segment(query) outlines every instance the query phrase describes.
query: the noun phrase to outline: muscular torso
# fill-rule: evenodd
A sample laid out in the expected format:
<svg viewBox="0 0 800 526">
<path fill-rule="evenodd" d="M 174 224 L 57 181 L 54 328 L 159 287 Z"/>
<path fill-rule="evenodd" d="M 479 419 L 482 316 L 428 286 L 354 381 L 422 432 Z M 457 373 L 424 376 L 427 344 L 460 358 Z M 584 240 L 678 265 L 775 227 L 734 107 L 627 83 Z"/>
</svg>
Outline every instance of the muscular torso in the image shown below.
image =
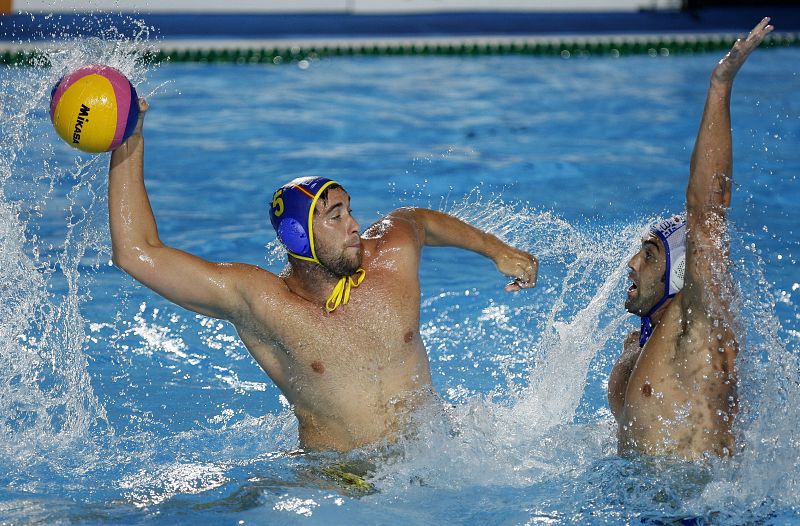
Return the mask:
<svg viewBox="0 0 800 526">
<path fill-rule="evenodd" d="M 736 407 L 735 375 L 733 365 L 736 352 L 736 344 L 730 331 L 712 327 L 703 320 L 691 319 L 684 330 L 682 326 L 680 301 L 678 296 L 666 307 L 666 311 L 645 346 L 638 350 L 638 333 L 626 339 L 624 351 L 609 380 L 609 401 L 618 423 L 620 451 L 633 449 L 649 454 L 672 455 L 687 458 L 698 458 L 710 451 L 722 456 L 732 452 L 733 442 L 731 427 Z"/>
<path fill-rule="evenodd" d="M 236 325 L 241 338 L 254 357 L 291 403 L 298 419 L 301 443 L 307 448 L 347 450 L 390 437 L 401 428 L 410 411 L 429 397 L 432 391 L 429 363 L 419 335 L 419 285 L 417 275 L 418 253 L 402 261 L 396 248 L 380 240 L 366 240 L 363 266 L 367 275 L 359 287 L 352 290 L 349 302 L 329 315 L 323 307 L 303 299 L 283 285 L 275 295 L 273 287 L 268 287 L 252 301 L 250 315 Z M 263 279 L 280 279 L 264 271 Z"/>
</svg>

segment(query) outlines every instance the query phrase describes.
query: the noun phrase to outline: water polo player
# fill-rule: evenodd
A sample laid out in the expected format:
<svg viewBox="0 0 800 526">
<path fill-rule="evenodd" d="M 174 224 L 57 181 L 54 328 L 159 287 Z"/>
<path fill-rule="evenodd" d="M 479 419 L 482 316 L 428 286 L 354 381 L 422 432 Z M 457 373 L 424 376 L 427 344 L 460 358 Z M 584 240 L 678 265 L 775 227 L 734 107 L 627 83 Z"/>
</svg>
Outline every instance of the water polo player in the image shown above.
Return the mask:
<svg viewBox="0 0 800 526">
<path fill-rule="evenodd" d="M 109 210 L 114 262 L 137 280 L 169 300 L 192 311 L 232 322 L 250 353 L 288 399 L 298 420 L 301 445 L 309 449 L 345 451 L 386 438 L 403 429 L 404 416 L 432 394 L 429 362 L 419 334 L 420 315 L 419 262 L 423 246 L 456 246 L 482 254 L 495 262 L 499 271 L 516 279 L 505 290 L 514 291 L 536 285 L 537 259 L 451 216 L 430 210 L 407 208 L 394 211 L 360 235 L 360 228 L 351 213 L 349 196 L 340 185 L 323 178 L 296 179 L 275 192 L 270 208 L 271 221 L 289 254 L 287 266 L 279 277 L 261 268 L 241 263 L 213 263 L 162 244 L 143 181 L 144 140 L 140 131 L 148 103 L 142 100 L 136 132 L 112 154 L 109 178 Z"/>
<path fill-rule="evenodd" d="M 732 176 L 732 146 L 730 116 L 730 96 L 735 76 L 750 54 L 773 28 L 765 17 L 745 39 L 739 39 L 728 54 L 716 66 L 712 74 L 704 111 L 691 160 L 686 199 L 686 217 L 676 216 L 652 225 L 643 239 L 641 249 L 629 262 L 631 283 L 625 304 L 628 311 L 641 317 L 641 329 L 627 336 L 622 354 L 613 368 L 608 384 L 610 407 L 617 421 L 620 451 L 630 450 L 695 459 L 711 454 L 726 456 L 733 452 L 734 440 L 731 428 L 737 407 L 735 362 L 738 346 L 730 305 L 732 290 L 726 233 L 726 211 L 730 204 Z"/>
</svg>

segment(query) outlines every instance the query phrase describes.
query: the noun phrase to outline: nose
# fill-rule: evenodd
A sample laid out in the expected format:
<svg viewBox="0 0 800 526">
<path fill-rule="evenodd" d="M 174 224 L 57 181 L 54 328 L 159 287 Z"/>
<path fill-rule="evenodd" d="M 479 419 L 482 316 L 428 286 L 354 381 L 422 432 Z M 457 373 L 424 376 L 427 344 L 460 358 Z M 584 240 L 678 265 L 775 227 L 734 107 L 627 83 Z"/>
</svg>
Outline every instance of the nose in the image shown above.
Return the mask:
<svg viewBox="0 0 800 526">
<path fill-rule="evenodd" d="M 639 255 L 638 253 L 632 257 L 629 261 L 627 265 L 630 270 L 634 272 L 638 272 L 639 264 Z"/>
<path fill-rule="evenodd" d="M 349 216 L 350 222 L 349 228 L 348 232 L 358 234 L 360 231 L 360 226 L 356 219 L 351 215 Z"/>
</svg>

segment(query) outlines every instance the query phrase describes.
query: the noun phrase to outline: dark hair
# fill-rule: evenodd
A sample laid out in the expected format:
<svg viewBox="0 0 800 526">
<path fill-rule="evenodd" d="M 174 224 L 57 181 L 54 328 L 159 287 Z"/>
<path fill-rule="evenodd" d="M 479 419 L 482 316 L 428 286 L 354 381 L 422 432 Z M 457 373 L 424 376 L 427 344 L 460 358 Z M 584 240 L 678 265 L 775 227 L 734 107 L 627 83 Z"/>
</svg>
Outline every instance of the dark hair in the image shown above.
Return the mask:
<svg viewBox="0 0 800 526">
<path fill-rule="evenodd" d="M 323 206 L 327 206 L 327 199 L 329 190 L 340 188 L 344 190 L 342 186 L 337 183 L 333 183 L 325 188 L 321 194 L 319 195 L 318 200 L 323 202 Z M 316 208 L 314 212 L 316 215 Z"/>
</svg>

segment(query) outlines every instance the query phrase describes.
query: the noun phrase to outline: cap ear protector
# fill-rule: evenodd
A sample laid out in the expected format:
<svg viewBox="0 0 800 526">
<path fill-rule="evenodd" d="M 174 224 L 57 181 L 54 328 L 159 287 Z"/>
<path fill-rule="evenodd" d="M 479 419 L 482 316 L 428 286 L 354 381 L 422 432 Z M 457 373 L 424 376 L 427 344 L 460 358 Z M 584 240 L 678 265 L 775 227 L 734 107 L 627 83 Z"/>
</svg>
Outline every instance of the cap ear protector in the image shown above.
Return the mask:
<svg viewBox="0 0 800 526">
<path fill-rule="evenodd" d="M 335 181 L 321 177 L 302 177 L 294 180 L 284 185 L 274 193 L 270 209 L 270 219 L 279 239 L 291 256 L 301 259 L 319 263 L 315 250 L 313 232 L 313 218 L 316 205 L 320 196 L 325 190 L 333 185 L 340 186 Z"/>
<path fill-rule="evenodd" d="M 669 282 L 669 287 L 668 291 L 670 294 L 674 294 L 681 290 L 684 284 L 685 264 L 685 252 L 681 254 L 681 255 L 674 259 L 670 269 Z"/>
<path fill-rule="evenodd" d="M 294 218 L 289 217 L 280 222 L 277 233 L 279 239 L 290 253 L 297 255 L 306 255 L 311 254 L 310 241 L 305 228 Z"/>
</svg>

